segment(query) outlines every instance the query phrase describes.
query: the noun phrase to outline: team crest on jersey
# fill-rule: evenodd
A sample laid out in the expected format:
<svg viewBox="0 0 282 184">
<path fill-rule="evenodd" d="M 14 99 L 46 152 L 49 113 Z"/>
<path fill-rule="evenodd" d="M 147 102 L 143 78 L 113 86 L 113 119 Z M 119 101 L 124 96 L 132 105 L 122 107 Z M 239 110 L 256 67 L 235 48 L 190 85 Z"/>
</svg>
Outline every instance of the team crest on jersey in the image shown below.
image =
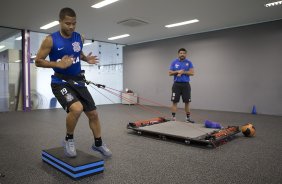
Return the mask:
<svg viewBox="0 0 282 184">
<path fill-rule="evenodd" d="M 74 52 L 80 52 L 81 50 L 80 43 L 78 42 L 74 42 L 73 44 L 72 42 Z"/>
<path fill-rule="evenodd" d="M 175 68 L 178 68 L 179 66 L 179 64 L 175 64 Z"/>
<path fill-rule="evenodd" d="M 72 95 L 72 94 L 69 93 L 65 95 L 66 100 L 67 102 L 71 102 L 74 98 Z"/>
<path fill-rule="evenodd" d="M 186 63 L 186 66 L 189 66 L 189 63 Z"/>
</svg>

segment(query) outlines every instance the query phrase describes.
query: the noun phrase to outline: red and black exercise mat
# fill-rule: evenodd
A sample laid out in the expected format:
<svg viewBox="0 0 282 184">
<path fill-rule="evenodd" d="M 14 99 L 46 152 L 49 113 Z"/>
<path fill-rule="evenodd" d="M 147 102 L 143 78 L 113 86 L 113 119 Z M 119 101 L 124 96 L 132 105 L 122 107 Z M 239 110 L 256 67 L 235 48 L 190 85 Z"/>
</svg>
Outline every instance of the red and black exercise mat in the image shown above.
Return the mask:
<svg viewBox="0 0 282 184">
<path fill-rule="evenodd" d="M 162 123 L 168 121 L 163 117 L 155 117 L 157 118 L 153 118 L 144 120 L 140 120 L 133 122 L 129 122 L 129 124 L 128 125 L 133 128 L 136 128 L 146 126 L 155 124 Z"/>
</svg>

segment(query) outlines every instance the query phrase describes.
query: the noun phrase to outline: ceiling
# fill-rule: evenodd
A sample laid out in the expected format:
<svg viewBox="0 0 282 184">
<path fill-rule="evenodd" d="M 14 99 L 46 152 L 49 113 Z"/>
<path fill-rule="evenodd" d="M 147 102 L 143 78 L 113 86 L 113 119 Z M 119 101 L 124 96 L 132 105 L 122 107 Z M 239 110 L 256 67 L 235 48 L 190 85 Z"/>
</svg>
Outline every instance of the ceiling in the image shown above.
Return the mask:
<svg viewBox="0 0 282 184">
<path fill-rule="evenodd" d="M 26 0 L 22 1 L 16 0 L 9 0 L 1 3 L 0 10 L 0 26 L 23 29 L 39 32 L 51 33 L 59 29 L 59 25 L 46 31 L 38 29 L 42 26 L 50 22 L 58 19 L 59 10 L 64 7 L 71 7 L 77 12 L 77 25 L 76 30 L 84 35 L 86 39 L 90 39 L 128 45 L 186 35 L 252 24 L 282 19 L 282 5 L 274 7 L 267 8 L 263 5 L 273 0 L 121 0 L 108 6 L 98 9 L 91 8 L 91 6 L 102 0 L 48 0 L 44 1 L 34 0 Z M 148 23 L 140 26 L 127 26 L 116 23 L 128 19 L 136 19 L 144 21 Z M 172 28 L 165 28 L 164 25 L 190 20 L 192 19 L 199 19 L 198 23 Z M 106 39 L 110 37 L 128 33 L 130 37 L 112 41 Z"/>
</svg>

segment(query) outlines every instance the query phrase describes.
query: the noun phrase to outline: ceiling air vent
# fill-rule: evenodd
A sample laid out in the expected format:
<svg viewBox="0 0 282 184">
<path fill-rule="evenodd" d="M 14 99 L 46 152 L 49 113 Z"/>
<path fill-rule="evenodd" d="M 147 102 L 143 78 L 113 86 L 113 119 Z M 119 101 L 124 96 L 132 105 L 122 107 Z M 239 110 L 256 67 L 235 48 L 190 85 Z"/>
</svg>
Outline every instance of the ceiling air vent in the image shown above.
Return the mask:
<svg viewBox="0 0 282 184">
<path fill-rule="evenodd" d="M 117 24 L 118 24 L 130 27 L 135 27 L 147 24 L 149 23 L 142 20 L 134 19 L 128 19 L 126 20 L 125 20 L 117 22 Z"/>
</svg>

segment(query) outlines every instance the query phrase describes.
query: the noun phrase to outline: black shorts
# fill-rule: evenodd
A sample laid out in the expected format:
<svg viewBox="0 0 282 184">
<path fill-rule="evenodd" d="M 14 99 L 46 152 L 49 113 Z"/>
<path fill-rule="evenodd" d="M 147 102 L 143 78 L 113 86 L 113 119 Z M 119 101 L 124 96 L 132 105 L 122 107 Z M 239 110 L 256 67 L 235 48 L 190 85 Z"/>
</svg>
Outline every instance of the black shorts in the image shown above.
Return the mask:
<svg viewBox="0 0 282 184">
<path fill-rule="evenodd" d="M 53 93 L 61 105 L 66 111 L 67 112 L 69 112 L 69 109 L 72 104 L 78 101 L 83 105 L 83 111 L 89 112 L 88 111 L 96 110 L 95 102 L 94 101 L 90 93 L 87 88 L 88 87 L 83 87 L 67 84 L 69 83 L 64 83 L 60 84 L 52 83 L 51 86 Z"/>
<path fill-rule="evenodd" d="M 178 103 L 180 99 L 180 96 L 182 96 L 182 99 L 184 103 L 188 103 L 191 102 L 191 89 L 190 84 L 189 82 L 185 83 L 179 83 L 175 82 L 172 87 L 172 92 L 171 101 L 175 103 Z"/>
</svg>

